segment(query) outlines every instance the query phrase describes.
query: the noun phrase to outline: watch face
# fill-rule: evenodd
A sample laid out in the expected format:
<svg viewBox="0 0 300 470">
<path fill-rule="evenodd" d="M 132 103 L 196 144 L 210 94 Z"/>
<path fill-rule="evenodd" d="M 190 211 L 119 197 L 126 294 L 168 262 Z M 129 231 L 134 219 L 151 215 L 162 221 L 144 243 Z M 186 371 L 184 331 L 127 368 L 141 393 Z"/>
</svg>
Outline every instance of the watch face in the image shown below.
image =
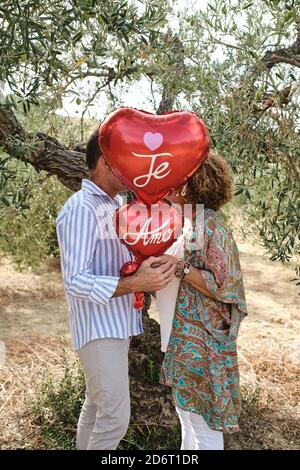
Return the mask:
<svg viewBox="0 0 300 470">
<path fill-rule="evenodd" d="M 189 269 L 187 266 L 184 270 L 184 273 L 187 274 L 188 274 L 190 270 Z"/>
</svg>

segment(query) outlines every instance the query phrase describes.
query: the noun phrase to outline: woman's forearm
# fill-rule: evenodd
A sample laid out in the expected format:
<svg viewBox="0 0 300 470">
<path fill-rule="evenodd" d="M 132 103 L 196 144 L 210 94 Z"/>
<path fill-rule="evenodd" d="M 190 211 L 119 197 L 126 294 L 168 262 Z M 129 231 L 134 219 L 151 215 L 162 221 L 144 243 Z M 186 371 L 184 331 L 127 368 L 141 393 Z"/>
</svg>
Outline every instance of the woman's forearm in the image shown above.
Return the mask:
<svg viewBox="0 0 300 470">
<path fill-rule="evenodd" d="M 201 270 L 192 266 L 190 266 L 190 272 L 184 277 L 184 281 L 188 282 L 189 283 L 203 294 L 208 297 L 210 298 L 214 298 L 214 295 L 208 290 L 203 278 L 201 274 Z"/>
<path fill-rule="evenodd" d="M 185 275 L 184 280 L 185 281 L 189 283 L 198 290 L 206 296 L 210 298 L 215 298 L 214 294 L 208 289 L 201 274 L 201 270 L 191 265 L 190 266 L 190 271 L 189 273 Z M 161 257 L 177 265 L 179 258 L 171 255 L 166 254 Z"/>
</svg>

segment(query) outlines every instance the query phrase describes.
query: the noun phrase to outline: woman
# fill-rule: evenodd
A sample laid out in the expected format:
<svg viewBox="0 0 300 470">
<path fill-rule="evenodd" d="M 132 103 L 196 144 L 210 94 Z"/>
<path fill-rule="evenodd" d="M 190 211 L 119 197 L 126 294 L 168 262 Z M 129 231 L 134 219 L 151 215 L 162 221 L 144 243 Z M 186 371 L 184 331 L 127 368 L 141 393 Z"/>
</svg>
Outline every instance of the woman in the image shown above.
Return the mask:
<svg viewBox="0 0 300 470">
<path fill-rule="evenodd" d="M 231 233 L 226 227 L 218 210 L 231 199 L 233 186 L 231 173 L 225 161 L 215 153 L 210 152 L 209 156 L 179 193 L 175 191 L 169 198 L 170 202 L 182 204 L 193 204 L 192 228 L 185 237 L 183 261 L 172 255 L 165 255 L 177 265 L 176 277 L 180 280 L 175 311 L 169 312 L 174 317 L 160 376 L 161 383 L 172 387 L 173 400 L 180 419 L 182 431 L 182 450 L 223 450 L 223 432 L 233 432 L 238 430 L 238 420 L 241 409 L 236 341 L 240 322 L 247 314 L 243 282 L 237 247 Z M 162 312 L 161 305 L 167 306 L 165 299 L 170 298 L 167 290 L 157 292 L 158 307 L 163 318 L 166 312 Z M 196 236 L 202 233 L 203 238 L 195 244 Z M 198 204 L 204 205 L 198 214 L 196 208 Z M 177 244 L 176 251 L 180 252 Z"/>
</svg>

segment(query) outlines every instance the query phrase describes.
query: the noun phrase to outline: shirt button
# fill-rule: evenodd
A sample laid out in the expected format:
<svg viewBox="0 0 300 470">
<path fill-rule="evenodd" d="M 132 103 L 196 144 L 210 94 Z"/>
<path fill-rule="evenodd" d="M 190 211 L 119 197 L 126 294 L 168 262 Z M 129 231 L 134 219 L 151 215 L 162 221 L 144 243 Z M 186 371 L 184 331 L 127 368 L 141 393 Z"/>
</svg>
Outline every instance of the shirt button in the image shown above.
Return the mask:
<svg viewBox="0 0 300 470">
<path fill-rule="evenodd" d="M 101 219 L 106 218 L 108 214 L 107 211 L 100 208 L 98 209 L 98 213 L 99 219 Z"/>
</svg>

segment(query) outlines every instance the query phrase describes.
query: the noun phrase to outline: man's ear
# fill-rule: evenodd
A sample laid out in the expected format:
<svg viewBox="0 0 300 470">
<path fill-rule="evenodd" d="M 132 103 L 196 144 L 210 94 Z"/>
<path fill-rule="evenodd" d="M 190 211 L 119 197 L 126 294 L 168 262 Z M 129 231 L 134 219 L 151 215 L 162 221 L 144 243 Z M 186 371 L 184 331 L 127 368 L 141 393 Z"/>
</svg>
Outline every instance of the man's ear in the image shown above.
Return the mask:
<svg viewBox="0 0 300 470">
<path fill-rule="evenodd" d="M 95 170 L 96 168 L 96 170 L 100 167 L 102 167 L 103 169 L 104 165 L 104 159 L 102 155 L 100 155 L 100 156 L 96 164 Z"/>
<path fill-rule="evenodd" d="M 106 169 L 104 165 L 102 156 L 100 156 L 96 163 L 95 167 L 94 168 L 90 170 L 90 176 L 93 176 L 101 174 L 106 171 Z"/>
<path fill-rule="evenodd" d="M 111 169 L 104 157 L 103 156 L 101 157 L 102 163 L 102 167 L 104 171 L 108 178 L 112 173 Z"/>
<path fill-rule="evenodd" d="M 103 164 L 107 169 L 111 169 L 110 168 L 106 160 L 102 154 L 101 157 L 101 158 L 103 162 Z"/>
</svg>

